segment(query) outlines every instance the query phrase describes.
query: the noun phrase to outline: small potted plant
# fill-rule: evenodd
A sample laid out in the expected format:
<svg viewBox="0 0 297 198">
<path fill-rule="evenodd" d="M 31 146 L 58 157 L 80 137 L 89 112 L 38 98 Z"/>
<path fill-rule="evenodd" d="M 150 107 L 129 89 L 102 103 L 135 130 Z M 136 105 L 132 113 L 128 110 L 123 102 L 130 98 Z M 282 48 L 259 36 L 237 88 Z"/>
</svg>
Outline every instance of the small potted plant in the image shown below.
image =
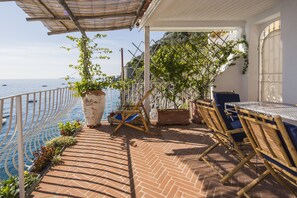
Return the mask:
<svg viewBox="0 0 297 198">
<path fill-rule="evenodd" d="M 70 67 L 76 70 L 80 76 L 80 81 L 69 82 L 71 81 L 68 75 L 66 78 L 71 89 L 76 93 L 74 94 L 82 98 L 83 107 L 86 123 L 88 127 L 95 127 L 99 126 L 102 118 L 105 106 L 105 94 L 103 90 L 111 85 L 113 77 L 109 77 L 101 71 L 101 66 L 92 62 L 93 59 L 108 59 L 110 58 L 106 55 L 112 52 L 107 48 L 103 48 L 99 47 L 95 40 L 97 39 L 107 37 L 103 34 L 97 34 L 91 39 L 84 36 L 78 38 L 71 36 L 66 37 L 75 43 L 74 47 L 69 48 L 63 47 L 69 51 L 74 48 L 79 49 L 80 54 L 76 65 L 70 65 Z M 96 54 L 96 56 L 93 55 Z"/>
</svg>

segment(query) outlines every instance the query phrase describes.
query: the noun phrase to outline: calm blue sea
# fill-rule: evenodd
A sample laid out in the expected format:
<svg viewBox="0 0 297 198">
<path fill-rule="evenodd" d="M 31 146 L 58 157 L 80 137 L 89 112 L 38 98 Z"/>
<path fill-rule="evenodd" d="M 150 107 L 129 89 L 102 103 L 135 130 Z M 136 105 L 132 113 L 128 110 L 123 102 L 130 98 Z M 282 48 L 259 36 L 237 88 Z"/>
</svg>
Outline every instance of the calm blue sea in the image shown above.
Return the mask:
<svg viewBox="0 0 297 198">
<path fill-rule="evenodd" d="M 33 79 L 19 80 L 0 80 L 0 98 L 25 93 L 51 89 L 60 88 L 67 86 L 67 82 L 63 79 Z M 105 90 L 106 96 L 106 102 L 105 111 L 103 116 L 103 120 L 106 120 L 110 112 L 117 109 L 118 105 L 119 105 L 120 99 L 119 100 L 120 95 L 119 91 L 107 89 Z M 69 120 L 84 120 L 82 109 L 80 101 L 78 104 L 74 106 L 66 119 Z M 7 178 L 4 167 L 5 166 L 5 162 L 1 157 L 3 155 L 3 151 L 0 147 L 0 180 Z M 7 130 L 8 124 L 3 124 L 0 133 L 0 143 L 3 141 L 4 133 Z M 8 167 L 9 171 L 13 174 L 17 174 L 17 172 L 13 166 L 13 162 L 10 160 L 8 160 Z M 54 127 L 55 132 L 51 130 L 51 136 L 59 136 L 59 131 Z M 5 113 L 5 109 L 9 107 L 4 107 L 4 115 Z M 5 84 L 7 86 L 1 86 Z M 46 85 L 46 87 L 42 86 Z"/>
<path fill-rule="evenodd" d="M 0 78 L 0 98 L 13 95 L 17 95 L 23 93 L 33 92 L 38 91 L 60 88 L 67 86 L 67 82 L 63 79 L 25 79 L 1 80 Z M 105 89 L 106 97 L 106 102 L 105 111 L 103 116 L 103 120 L 107 120 L 107 116 L 112 110 L 116 110 L 120 102 L 120 95 L 119 91 L 107 89 L 106 91 Z M 80 107 L 77 111 L 81 111 Z M 8 86 L 1 86 L 5 84 Z M 47 85 L 44 88 L 43 85 Z M 78 106 L 81 107 L 81 105 Z M 82 116 L 81 119 L 83 119 Z"/>
</svg>

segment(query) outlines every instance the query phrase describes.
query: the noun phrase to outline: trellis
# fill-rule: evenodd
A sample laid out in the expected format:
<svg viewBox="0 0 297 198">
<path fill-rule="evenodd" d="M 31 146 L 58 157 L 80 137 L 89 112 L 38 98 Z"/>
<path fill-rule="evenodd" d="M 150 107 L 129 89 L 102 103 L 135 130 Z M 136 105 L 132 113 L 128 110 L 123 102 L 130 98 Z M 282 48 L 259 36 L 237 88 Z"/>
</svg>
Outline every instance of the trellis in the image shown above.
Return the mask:
<svg viewBox="0 0 297 198">
<path fill-rule="evenodd" d="M 131 75 L 136 82 L 131 84 L 125 89 L 124 98 L 124 103 L 133 103 L 138 100 L 142 97 L 144 88 L 143 76 L 144 74 L 142 69 L 139 73 L 135 72 L 144 66 L 142 65 L 144 56 L 144 52 L 141 50 L 144 44 L 142 41 L 137 46 L 134 42 L 133 45 L 135 48 L 135 52 L 129 51 L 133 58 L 137 59 L 137 62 L 132 69 Z M 156 118 L 156 109 L 174 108 L 174 104 L 167 99 L 158 88 L 158 84 L 162 84 L 164 86 L 171 86 L 166 82 L 161 81 L 151 74 L 151 86 L 155 86 L 157 88 L 153 92 L 151 98 L 151 102 L 150 106 L 152 110 L 150 115 L 153 119 Z M 225 32 L 221 31 L 223 32 L 219 32 L 203 33 L 208 36 L 208 42 L 214 44 L 219 50 L 222 44 L 227 44 L 227 41 L 236 39 L 236 34 L 233 32 Z M 193 90 L 191 87 L 178 95 L 176 103 L 180 106 L 193 100 L 198 96 L 197 90 Z M 151 40 L 151 46 L 155 45 L 154 49 L 151 48 L 151 57 L 155 54 L 156 50 L 160 44 L 156 40 Z M 221 67 L 222 72 L 227 68 L 226 64 Z M 151 60 L 151 65 L 157 64 Z M 210 49 L 210 53 L 217 53 Z M 203 55 L 202 51 L 198 52 Z M 175 50 L 173 46 L 171 49 Z M 211 89 L 211 87 L 208 88 Z"/>
</svg>

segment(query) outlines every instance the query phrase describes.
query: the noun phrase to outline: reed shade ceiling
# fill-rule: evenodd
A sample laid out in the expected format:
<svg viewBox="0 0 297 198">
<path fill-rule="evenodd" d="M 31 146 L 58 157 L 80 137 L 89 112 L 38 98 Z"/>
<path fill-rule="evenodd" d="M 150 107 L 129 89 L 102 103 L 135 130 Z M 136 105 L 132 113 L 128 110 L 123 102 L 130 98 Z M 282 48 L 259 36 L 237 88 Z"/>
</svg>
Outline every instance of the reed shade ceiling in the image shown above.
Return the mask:
<svg viewBox="0 0 297 198">
<path fill-rule="evenodd" d="M 133 28 L 134 26 L 143 15 L 152 0 L 20 0 L 16 2 L 19 7 L 25 11 L 28 15 L 27 21 L 41 21 L 48 30 L 49 30 L 48 35 L 80 31 L 84 34 L 85 31 L 102 31 Z"/>
</svg>

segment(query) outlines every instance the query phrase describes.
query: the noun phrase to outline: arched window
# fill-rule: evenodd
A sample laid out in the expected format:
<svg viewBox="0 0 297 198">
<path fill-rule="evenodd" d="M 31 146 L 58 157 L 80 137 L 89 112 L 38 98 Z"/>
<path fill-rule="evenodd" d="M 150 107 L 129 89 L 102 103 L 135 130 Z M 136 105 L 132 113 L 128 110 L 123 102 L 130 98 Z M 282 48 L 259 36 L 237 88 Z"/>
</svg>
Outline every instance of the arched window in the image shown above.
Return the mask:
<svg viewBox="0 0 297 198">
<path fill-rule="evenodd" d="M 282 49 L 280 33 L 280 20 L 279 20 L 272 23 L 265 28 L 261 34 L 260 39 L 259 52 L 260 50 L 259 74 L 259 100 L 261 101 L 282 102 Z"/>
</svg>

